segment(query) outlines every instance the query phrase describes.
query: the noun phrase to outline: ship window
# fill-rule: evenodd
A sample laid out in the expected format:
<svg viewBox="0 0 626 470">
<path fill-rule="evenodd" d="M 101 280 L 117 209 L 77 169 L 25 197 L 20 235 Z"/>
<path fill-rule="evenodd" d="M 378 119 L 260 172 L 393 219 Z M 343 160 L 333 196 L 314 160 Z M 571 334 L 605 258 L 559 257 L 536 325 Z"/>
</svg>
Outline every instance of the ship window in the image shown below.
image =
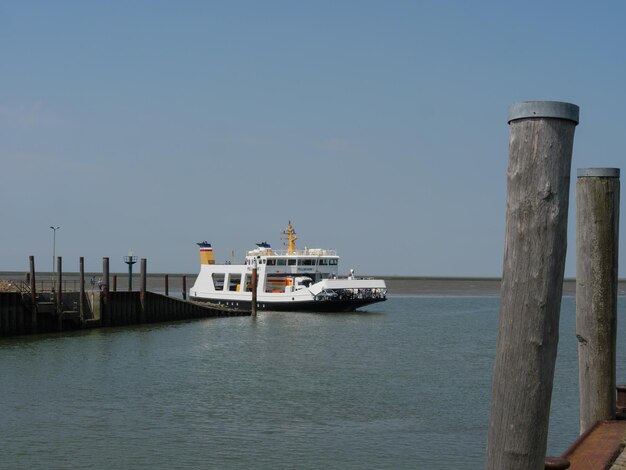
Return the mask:
<svg viewBox="0 0 626 470">
<path fill-rule="evenodd" d="M 329 259 L 329 265 L 337 265 L 338 263 L 338 259 L 336 258 L 332 259 Z"/>
<path fill-rule="evenodd" d="M 244 280 L 243 284 L 245 284 L 245 292 L 250 292 L 252 291 L 252 287 L 251 282 L 252 282 L 250 274 L 245 274 L 244 276 Z"/>
<path fill-rule="evenodd" d="M 292 266 L 295 265 L 296 265 L 296 259 L 288 259 L 288 265 Z"/>
<path fill-rule="evenodd" d="M 267 265 L 274 266 L 272 265 L 276 265 L 276 259 L 267 259 Z"/>
<path fill-rule="evenodd" d="M 324 266 L 328 265 L 328 259 L 319 259 L 318 263 L 320 266 Z"/>
<path fill-rule="evenodd" d="M 231 291 L 240 291 L 241 278 L 241 274 L 230 274 L 229 277 L 228 290 Z"/>
<path fill-rule="evenodd" d="M 277 259 L 276 262 L 277 265 L 282 266 L 286 265 L 287 264 L 286 261 L 288 260 L 284 259 Z"/>
<path fill-rule="evenodd" d="M 298 265 L 303 265 L 308 266 L 315 265 L 315 259 L 299 259 L 298 261 Z"/>
<path fill-rule="evenodd" d="M 222 273 L 212 273 L 212 278 L 215 290 L 218 291 L 222 291 L 224 288 L 224 281 L 225 275 Z"/>
</svg>

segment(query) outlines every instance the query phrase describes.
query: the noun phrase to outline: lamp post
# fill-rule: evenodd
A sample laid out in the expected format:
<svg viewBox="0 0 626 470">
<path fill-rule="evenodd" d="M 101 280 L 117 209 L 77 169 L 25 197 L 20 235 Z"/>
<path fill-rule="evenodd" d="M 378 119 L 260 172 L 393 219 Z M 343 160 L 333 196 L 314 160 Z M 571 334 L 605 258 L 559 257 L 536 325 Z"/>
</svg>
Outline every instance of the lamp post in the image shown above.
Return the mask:
<svg viewBox="0 0 626 470">
<path fill-rule="evenodd" d="M 124 262 L 129 265 L 128 266 L 128 292 L 132 291 L 132 265 L 136 263 L 137 261 L 137 256 L 133 256 L 132 251 L 133 250 L 129 250 L 129 254 L 126 256 L 124 256 Z"/>
<path fill-rule="evenodd" d="M 50 290 L 54 291 L 55 285 L 55 275 L 56 269 L 55 271 L 56 245 L 56 231 L 61 228 L 59 227 L 61 226 L 49 226 L 51 227 L 49 228 L 53 230 L 53 245 L 52 266 L 52 289 Z"/>
</svg>

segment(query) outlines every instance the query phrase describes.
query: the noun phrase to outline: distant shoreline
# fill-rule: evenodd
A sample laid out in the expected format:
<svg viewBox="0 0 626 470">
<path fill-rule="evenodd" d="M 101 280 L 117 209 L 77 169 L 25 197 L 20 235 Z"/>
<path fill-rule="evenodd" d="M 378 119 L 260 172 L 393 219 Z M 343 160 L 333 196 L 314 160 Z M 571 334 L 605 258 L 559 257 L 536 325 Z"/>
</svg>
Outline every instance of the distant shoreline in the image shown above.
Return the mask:
<svg viewBox="0 0 626 470">
<path fill-rule="evenodd" d="M 501 278 L 493 277 L 464 277 L 410 276 L 362 276 L 382 278 L 386 281 L 389 296 L 465 296 L 469 297 L 484 296 L 500 296 Z M 176 295 L 182 295 L 182 277 L 187 276 L 186 285 L 188 290 L 194 284 L 197 273 L 188 274 L 178 273 L 147 273 L 147 290 L 154 292 L 165 292 L 165 275 L 168 275 L 168 288 L 170 293 Z M 128 286 L 127 272 L 122 273 L 110 273 L 111 279 L 111 288 L 117 290 L 126 290 Z M 52 282 L 52 272 L 36 272 L 37 289 L 44 291 L 50 289 Z M 79 286 L 79 272 L 63 272 L 63 279 L 67 290 L 77 290 Z M 27 272 L 23 271 L 6 271 L 0 273 L 0 279 L 17 283 L 25 281 Z M 93 289 L 102 276 L 102 272 L 85 272 L 86 289 Z M 563 296 L 575 296 L 576 290 L 576 280 L 572 278 L 565 278 L 563 285 Z M 618 296 L 626 296 L 626 279 L 620 279 L 618 289 Z M 138 291 L 140 276 L 138 272 L 133 272 L 133 289 Z M 112 280 L 115 275 L 117 280 Z"/>
<path fill-rule="evenodd" d="M 476 276 L 446 276 L 410 275 L 392 275 L 366 274 L 362 277 L 402 281 L 402 280 L 413 281 L 478 281 L 501 282 L 502 277 Z M 199 272 L 188 273 L 166 272 L 149 272 L 146 277 L 162 277 L 166 275 L 173 276 L 186 276 L 189 278 L 195 278 Z M 29 271 L 0 271 L 0 279 L 18 277 L 16 278 L 24 277 Z M 80 273 L 71 271 L 64 271 L 63 276 L 77 277 Z M 102 271 L 85 272 L 85 276 L 102 276 Z M 36 271 L 37 276 L 52 276 L 52 272 L 48 271 Z M 126 276 L 127 271 L 110 272 L 111 276 L 116 275 L 119 277 Z M 575 282 L 576 277 L 566 277 L 563 282 Z M 618 283 L 626 283 L 626 278 L 619 278 Z M 133 271 L 133 277 L 139 277 L 139 271 Z"/>
</svg>

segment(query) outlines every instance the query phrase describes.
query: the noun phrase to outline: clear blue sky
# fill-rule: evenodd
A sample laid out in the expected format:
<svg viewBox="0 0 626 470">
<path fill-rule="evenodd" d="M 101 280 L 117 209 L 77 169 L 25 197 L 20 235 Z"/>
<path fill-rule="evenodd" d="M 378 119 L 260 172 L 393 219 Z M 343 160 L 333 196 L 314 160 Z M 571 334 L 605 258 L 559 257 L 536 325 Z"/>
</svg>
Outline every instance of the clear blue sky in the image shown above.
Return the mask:
<svg viewBox="0 0 626 470">
<path fill-rule="evenodd" d="M 345 271 L 352 267 L 360 274 L 459 276 L 500 276 L 502 271 L 508 148 L 507 109 L 514 101 L 557 100 L 579 104 L 582 117 L 575 136 L 566 275 L 575 275 L 575 225 L 574 190 L 576 167 L 621 167 L 624 160 L 623 134 L 626 123 L 626 2 L 609 2 L 323 1 L 309 2 L 277 1 L 0 1 L 0 270 L 28 270 L 28 255 L 35 255 L 38 269 L 51 269 L 52 224 L 62 226 L 57 235 L 57 254 L 64 257 L 64 270 L 78 271 L 78 256 L 85 256 L 87 270 L 100 270 L 102 256 L 110 256 L 112 271 L 126 270 L 121 258 L 130 248 L 147 259 L 149 272 L 197 272 L 197 241 L 212 241 L 218 260 L 228 259 L 233 249 L 238 259 L 259 240 L 280 245 L 279 233 L 291 219 L 300 237 L 299 246 L 337 248 Z M 621 230 L 621 276 L 625 272 L 625 230 Z"/>
</svg>

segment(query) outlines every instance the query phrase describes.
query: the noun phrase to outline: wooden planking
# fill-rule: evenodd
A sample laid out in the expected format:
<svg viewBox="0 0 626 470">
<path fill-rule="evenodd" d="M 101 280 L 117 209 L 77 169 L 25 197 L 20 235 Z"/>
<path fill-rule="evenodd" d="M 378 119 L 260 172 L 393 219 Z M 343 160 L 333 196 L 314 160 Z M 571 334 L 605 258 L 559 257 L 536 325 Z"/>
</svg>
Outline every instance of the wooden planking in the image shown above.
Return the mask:
<svg viewBox="0 0 626 470">
<path fill-rule="evenodd" d="M 563 458 L 567 459 L 570 463 L 569 470 L 594 470 L 607 468 L 615 459 L 619 455 L 623 448 L 626 429 L 626 421 L 605 421 L 598 423 L 587 431 L 574 445 L 563 454 Z"/>
<path fill-rule="evenodd" d="M 230 309 L 198 304 L 150 292 L 143 293 L 145 309 L 142 315 L 141 292 L 109 292 L 108 304 L 110 321 L 110 326 L 118 326 L 142 323 L 142 322 L 151 323 L 165 322 L 198 318 L 238 315 L 250 315 L 248 311 Z"/>
<path fill-rule="evenodd" d="M 32 326 L 32 316 L 29 310 L 24 304 L 21 293 L 17 292 L 2 292 L 0 295 L 0 336 L 9 336 L 28 333 Z"/>
</svg>

